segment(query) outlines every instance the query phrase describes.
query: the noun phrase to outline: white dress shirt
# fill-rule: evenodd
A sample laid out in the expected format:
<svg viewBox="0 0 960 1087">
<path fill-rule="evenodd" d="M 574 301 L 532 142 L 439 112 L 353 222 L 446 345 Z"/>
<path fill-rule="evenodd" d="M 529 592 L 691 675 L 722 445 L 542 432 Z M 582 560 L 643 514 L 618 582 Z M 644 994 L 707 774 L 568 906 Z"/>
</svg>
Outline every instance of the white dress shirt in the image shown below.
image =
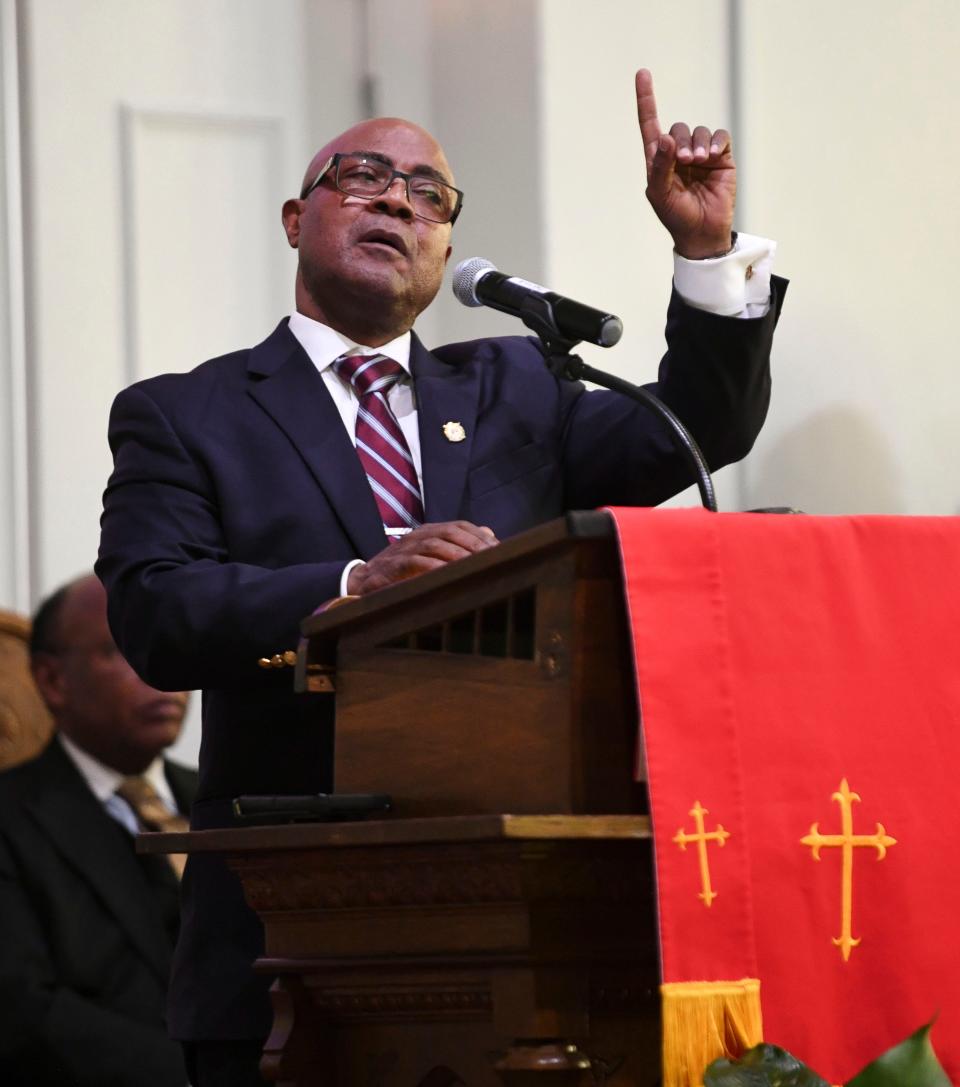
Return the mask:
<svg viewBox="0 0 960 1087">
<path fill-rule="evenodd" d="M 407 332 L 386 344 L 376 348 L 355 343 L 335 330 L 298 312 L 294 312 L 289 319 L 289 328 L 320 373 L 350 437 L 355 445 L 355 430 L 359 404 L 359 399 L 352 385 L 339 377 L 333 368 L 333 363 L 343 355 L 365 355 L 382 354 L 398 363 L 406 375 L 391 386 L 387 393 L 388 403 L 401 428 L 412 456 L 421 490 L 423 495 L 422 464 L 414 391 L 410 375 L 410 355 L 411 333 Z"/>
<path fill-rule="evenodd" d="M 62 733 L 58 733 L 58 740 L 94 795 L 103 805 L 107 813 L 135 836 L 140 830 L 136 816 L 128 803 L 115 793 L 127 776 L 107 766 L 82 749 Z M 166 778 L 162 757 L 158 756 L 141 775 L 146 778 L 171 813 L 178 811 L 175 799 Z"/>
</svg>

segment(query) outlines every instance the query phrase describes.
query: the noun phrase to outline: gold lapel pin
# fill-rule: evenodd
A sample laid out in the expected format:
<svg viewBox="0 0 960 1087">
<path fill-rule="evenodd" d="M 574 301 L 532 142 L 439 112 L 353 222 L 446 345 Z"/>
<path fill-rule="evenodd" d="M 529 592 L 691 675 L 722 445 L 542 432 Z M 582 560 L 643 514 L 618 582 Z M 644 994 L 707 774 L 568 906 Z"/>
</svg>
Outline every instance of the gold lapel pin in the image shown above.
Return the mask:
<svg viewBox="0 0 960 1087">
<path fill-rule="evenodd" d="M 451 442 L 456 443 L 464 441 L 466 437 L 466 432 L 462 424 L 458 421 L 449 421 L 443 424 L 443 433 L 447 440 Z"/>
</svg>

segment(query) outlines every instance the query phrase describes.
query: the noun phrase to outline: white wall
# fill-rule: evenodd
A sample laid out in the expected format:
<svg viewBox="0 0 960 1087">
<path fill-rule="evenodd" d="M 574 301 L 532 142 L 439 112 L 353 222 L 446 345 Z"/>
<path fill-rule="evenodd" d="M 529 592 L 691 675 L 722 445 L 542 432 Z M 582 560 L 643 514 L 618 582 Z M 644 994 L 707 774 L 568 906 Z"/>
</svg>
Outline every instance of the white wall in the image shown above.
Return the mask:
<svg viewBox="0 0 960 1087">
<path fill-rule="evenodd" d="M 672 276 L 672 241 L 647 204 L 644 156 L 637 123 L 634 70 L 647 66 L 653 73 L 661 123 L 665 130 L 675 121 L 729 128 L 732 124 L 731 81 L 727 0 L 698 0 L 681 11 L 676 5 L 609 0 L 585 4 L 572 0 L 546 0 L 542 6 L 542 61 L 539 72 L 542 117 L 540 127 L 546 255 L 544 276 L 555 290 L 618 314 L 626 326 L 621 342 L 609 351 L 587 346 L 581 352 L 587 362 L 637 383 L 653 380 L 664 348 L 663 329 Z M 715 482 L 721 508 L 740 507 L 736 468 L 717 473 Z M 604 170 L 614 181 L 606 192 L 587 185 L 590 174 L 601 162 L 616 163 L 618 168 Z M 700 503 L 693 488 L 673 502 L 688 505 Z M 678 33 L 678 16 L 696 31 Z"/>
<path fill-rule="evenodd" d="M 960 89 L 960 7 L 955 0 L 804 0 L 751 0 L 743 5 L 744 171 L 749 175 L 749 216 L 781 242 L 777 265 L 793 278 L 777 345 L 775 394 L 770 420 L 744 470 L 752 505 L 785 500 L 816 513 L 957 514 L 960 510 L 960 484 L 957 480 L 958 352 L 954 306 L 957 290 L 956 255 L 960 241 L 960 144 L 955 135 Z"/>
<path fill-rule="evenodd" d="M 278 19 L 296 32 L 302 9 L 299 0 L 263 4 L 260 0 L 99 0 L 95 3 L 31 0 L 22 7 L 28 191 L 30 423 L 40 437 L 33 460 L 34 558 L 32 591 L 37 594 L 91 565 L 97 547 L 100 494 L 111 463 L 104 439 L 109 402 L 121 386 L 151 373 L 189 368 L 206 357 L 262 338 L 288 303 L 294 268 L 279 227 L 279 206 L 297 185 L 303 168 L 307 103 L 305 67 L 292 61 L 288 44 L 275 33 Z"/>
</svg>

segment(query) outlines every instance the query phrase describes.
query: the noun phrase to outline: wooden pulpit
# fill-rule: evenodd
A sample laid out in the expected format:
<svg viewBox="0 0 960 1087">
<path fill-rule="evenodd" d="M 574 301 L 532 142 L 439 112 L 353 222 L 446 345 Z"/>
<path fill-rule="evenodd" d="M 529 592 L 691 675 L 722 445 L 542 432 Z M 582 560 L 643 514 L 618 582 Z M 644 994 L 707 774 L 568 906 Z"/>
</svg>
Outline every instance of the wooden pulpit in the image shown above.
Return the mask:
<svg viewBox="0 0 960 1087">
<path fill-rule="evenodd" d="M 266 952 L 256 968 L 274 977 L 274 1028 L 261 1065 L 268 1080 L 284 1085 L 437 1087 L 543 1083 L 653 1087 L 660 1078 L 658 969 L 653 910 L 651 838 L 638 766 L 636 698 L 616 542 L 611 521 L 602 513 L 574 513 L 451 565 L 305 620 L 297 670 L 299 690 L 336 695 L 335 783 L 338 793 L 390 793 L 391 816 L 365 822 L 233 828 L 162 837 L 145 848 L 224 852 L 242 880 L 247 899 L 265 923 Z"/>
<path fill-rule="evenodd" d="M 479 813 L 625 813 L 646 811 L 643 787 L 635 784 L 637 714 L 630 639 L 624 611 L 619 557 L 612 523 L 606 513 L 584 512 L 545 524 L 483 553 L 305 620 L 297 680 L 300 690 L 336 690 L 335 784 L 338 792 L 383 792 L 392 795 L 397 816 Z"/>
</svg>

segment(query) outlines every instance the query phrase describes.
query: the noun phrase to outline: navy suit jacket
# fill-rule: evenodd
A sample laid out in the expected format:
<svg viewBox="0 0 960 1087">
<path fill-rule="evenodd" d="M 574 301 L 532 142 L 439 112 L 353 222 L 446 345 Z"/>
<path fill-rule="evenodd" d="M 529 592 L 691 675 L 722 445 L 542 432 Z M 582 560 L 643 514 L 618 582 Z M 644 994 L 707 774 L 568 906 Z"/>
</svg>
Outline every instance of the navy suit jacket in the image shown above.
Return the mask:
<svg viewBox="0 0 960 1087">
<path fill-rule="evenodd" d="M 136 384 L 117 396 L 109 425 L 115 467 L 106 491 L 98 572 L 108 588 L 111 629 L 126 656 L 141 675 L 156 688 L 204 690 L 199 802 L 194 808 L 194 826 L 218 825 L 228 819 L 228 799 L 242 793 L 303 793 L 331 788 L 332 707 L 324 696 L 294 696 L 288 672 L 263 672 L 257 659 L 296 646 L 301 618 L 337 592 L 344 564 L 355 558 L 369 558 L 387 546 L 379 514 L 350 438 L 318 372 L 284 322 L 260 345 L 206 362 L 190 373 L 167 375 Z M 414 336 L 411 358 L 420 434 L 426 518 L 432 522 L 467 518 L 506 538 L 572 509 L 610 504 L 655 505 L 692 482 L 660 421 L 625 397 L 553 378 L 534 340 L 522 337 L 480 340 L 427 351 Z M 666 321 L 668 348 L 653 389 L 687 425 L 714 469 L 747 453 L 766 415 L 770 391 L 769 352 L 786 284 L 775 279 L 773 305 L 766 317 L 750 320 L 722 318 L 691 308 L 674 294 Z M 172 1022 L 180 1037 L 261 1036 L 269 1025 L 261 985 L 252 983 L 248 963 L 259 947 L 259 930 L 244 907 L 235 883 L 214 861 L 188 864 L 184 929 L 178 954 Z M 442 433 L 446 421 L 461 422 L 466 440 L 451 444 Z"/>
<path fill-rule="evenodd" d="M 107 814 L 58 742 L 54 740 L 37 758 L 0 774 L 0 1019 L 0 1081 L 7 1087 L 42 1087 L 69 1084 L 79 1087 L 182 1087 L 187 1080 L 179 1048 L 169 1038 L 165 1022 L 165 999 L 174 945 L 141 861 L 135 856 L 131 836 Z M 190 808 L 198 775 L 168 762 L 167 778 L 181 811 Z"/>
</svg>

